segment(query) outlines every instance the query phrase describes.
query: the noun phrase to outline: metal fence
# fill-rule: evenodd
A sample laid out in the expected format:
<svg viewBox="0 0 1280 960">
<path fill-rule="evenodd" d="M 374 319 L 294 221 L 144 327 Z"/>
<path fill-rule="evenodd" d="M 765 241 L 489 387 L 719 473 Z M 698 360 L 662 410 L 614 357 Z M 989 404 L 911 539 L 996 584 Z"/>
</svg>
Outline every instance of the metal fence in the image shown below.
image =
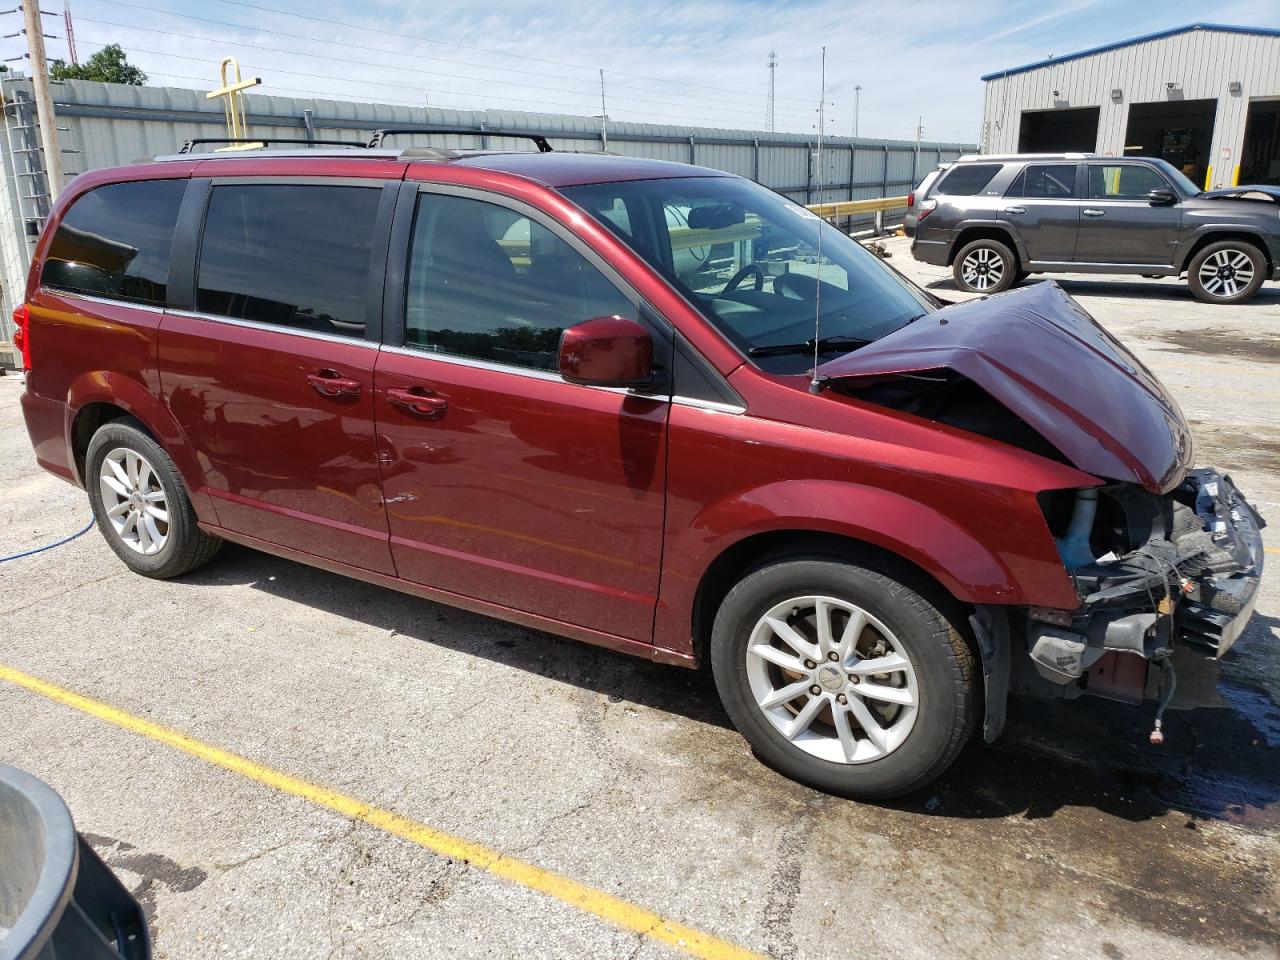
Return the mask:
<svg viewBox="0 0 1280 960">
<path fill-rule="evenodd" d="M 530 149 L 530 143 L 468 131 L 500 130 L 544 135 L 556 150 L 607 150 L 625 155 L 693 163 L 748 177 L 804 204 L 900 195 L 911 189 L 928 170 L 975 147 L 964 144 L 825 137 L 819 165 L 816 136 L 642 123 L 602 122 L 599 118 L 487 110 L 467 111 L 257 95 L 245 96 L 249 137 L 366 139 L 375 129 L 390 127 L 457 129 L 457 134 L 396 139 L 395 144 L 463 148 Z M 224 135 L 223 108 L 196 90 L 69 81 L 54 86 L 55 111 L 67 175 L 176 152 L 186 140 Z M 9 312 L 20 299 L 31 249 L 48 207 L 37 151 L 30 150 L 33 120 L 28 79 L 12 77 L 0 81 L 4 95 L 6 134 L 3 139 L 5 200 L 0 206 L 0 342 L 11 339 Z M 869 214 L 849 226 L 872 222 Z"/>
</svg>

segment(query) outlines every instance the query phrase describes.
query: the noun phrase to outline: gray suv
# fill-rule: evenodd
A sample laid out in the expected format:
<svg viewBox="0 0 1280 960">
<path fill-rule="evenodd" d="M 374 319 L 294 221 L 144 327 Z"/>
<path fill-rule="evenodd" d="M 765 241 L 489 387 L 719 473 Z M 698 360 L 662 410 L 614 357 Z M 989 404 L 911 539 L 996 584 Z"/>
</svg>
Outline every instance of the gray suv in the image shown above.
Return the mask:
<svg viewBox="0 0 1280 960">
<path fill-rule="evenodd" d="M 1239 303 L 1252 297 L 1266 279 L 1280 279 L 1280 186 L 1243 186 L 1204 193 L 1165 160 L 1139 157 L 1115 158 L 1070 153 L 1064 154 L 970 155 L 930 173 L 912 195 L 906 226 L 916 260 L 951 268 L 958 288 L 987 294 L 1003 290 L 1032 273 L 1066 272 L 1185 276 L 1195 297 L 1209 303 Z"/>
</svg>

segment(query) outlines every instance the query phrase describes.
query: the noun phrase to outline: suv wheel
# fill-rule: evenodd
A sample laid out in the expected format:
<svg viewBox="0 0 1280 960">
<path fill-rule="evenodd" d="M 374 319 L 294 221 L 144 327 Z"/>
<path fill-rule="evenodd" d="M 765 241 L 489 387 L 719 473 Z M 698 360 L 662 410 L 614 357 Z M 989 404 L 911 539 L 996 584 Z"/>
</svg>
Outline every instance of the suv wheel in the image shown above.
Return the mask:
<svg viewBox="0 0 1280 960">
<path fill-rule="evenodd" d="M 133 419 L 109 421 L 94 434 L 87 451 L 85 481 L 94 515 L 110 547 L 134 572 L 163 580 L 184 574 L 208 562 L 217 552 L 222 542 L 200 530 L 186 490 L 171 458 Z"/>
<path fill-rule="evenodd" d="M 1016 258 L 1012 250 L 1004 243 L 990 239 L 978 239 L 967 244 L 959 250 L 953 262 L 953 275 L 956 285 L 963 291 L 988 294 L 1003 291 L 1014 283 L 1018 272 Z"/>
<path fill-rule="evenodd" d="M 1227 240 L 1208 244 L 1193 258 L 1188 268 L 1188 282 L 1193 295 L 1202 302 L 1223 304 L 1240 303 L 1252 297 L 1264 281 L 1267 270 L 1266 260 L 1259 249 L 1244 241 Z"/>
<path fill-rule="evenodd" d="M 843 562 L 808 559 L 778 562 L 756 570 L 736 585 L 725 598 L 713 625 L 711 659 L 716 685 L 732 721 L 764 762 L 795 780 L 838 795 L 867 799 L 891 797 L 919 788 L 941 774 L 956 757 L 975 727 L 980 700 L 974 654 L 950 621 L 922 595 L 884 573 Z"/>
</svg>

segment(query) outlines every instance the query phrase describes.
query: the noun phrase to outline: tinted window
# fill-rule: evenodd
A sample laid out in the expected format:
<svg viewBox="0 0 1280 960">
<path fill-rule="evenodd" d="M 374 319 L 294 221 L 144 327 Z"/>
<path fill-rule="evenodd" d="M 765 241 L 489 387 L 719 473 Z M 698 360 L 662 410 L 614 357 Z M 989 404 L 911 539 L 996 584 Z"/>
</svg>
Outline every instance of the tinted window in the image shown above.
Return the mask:
<svg viewBox="0 0 1280 960">
<path fill-rule="evenodd" d="M 271 185 L 227 185 L 213 187 L 203 235 L 198 272 L 197 310 L 223 316 L 353 337 L 364 337 L 365 299 L 380 188 L 353 186 Z"/>
<path fill-rule="evenodd" d="M 1169 185 L 1159 173 L 1147 166 L 1138 164 L 1090 164 L 1089 169 L 1089 197 L 1096 199 L 1123 199 L 1146 200 L 1149 192 L 1156 189 L 1169 190 Z"/>
<path fill-rule="evenodd" d="M 971 165 L 958 165 L 947 175 L 936 191 L 937 195 L 962 196 L 971 196 L 982 192 L 1001 168 L 1001 164 L 975 164 Z"/>
<path fill-rule="evenodd" d="M 1058 199 L 1068 199 L 1073 197 L 1077 167 L 1075 163 L 1070 164 L 1055 164 L 1029 165 L 1015 180 L 1006 195 L 1033 198 Z"/>
<path fill-rule="evenodd" d="M 423 194 L 419 199 L 411 250 L 406 297 L 406 345 L 427 350 L 545 370 L 556 370 L 559 339 L 563 328 L 603 315 L 638 316 L 634 304 L 581 255 L 544 226 L 503 206 L 467 198 Z"/>
<path fill-rule="evenodd" d="M 186 180 L 160 180 L 114 184 L 98 187 L 77 200 L 62 219 L 51 243 L 40 281 L 48 287 L 161 306 L 166 302 L 170 249 L 176 219 L 186 185 Z"/>
</svg>

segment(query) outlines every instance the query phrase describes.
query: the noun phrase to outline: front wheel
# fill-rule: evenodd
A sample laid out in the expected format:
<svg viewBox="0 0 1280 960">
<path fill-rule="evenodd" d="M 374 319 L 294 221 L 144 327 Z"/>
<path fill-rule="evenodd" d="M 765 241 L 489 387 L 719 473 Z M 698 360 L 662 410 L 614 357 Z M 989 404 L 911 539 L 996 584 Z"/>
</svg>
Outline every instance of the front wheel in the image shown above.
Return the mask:
<svg viewBox="0 0 1280 960">
<path fill-rule="evenodd" d="M 1014 283 L 1018 273 L 1017 258 L 1008 245 L 994 239 L 978 239 L 967 244 L 958 251 L 953 262 L 953 279 L 957 286 L 967 292 L 989 294 L 1006 290 Z"/>
<path fill-rule="evenodd" d="M 762 760 L 789 777 L 819 789 L 851 798 L 880 799 L 912 791 L 935 779 L 951 764 L 974 730 L 980 706 L 979 673 L 973 651 L 947 617 L 925 597 L 888 573 L 833 560 L 805 559 L 776 562 L 749 574 L 728 593 L 712 627 L 711 661 L 717 687 L 731 719 Z"/>
<path fill-rule="evenodd" d="M 1266 276 L 1267 264 L 1262 252 L 1256 247 L 1244 241 L 1227 240 L 1209 244 L 1193 257 L 1188 269 L 1188 284 L 1194 296 L 1205 303 L 1230 304 L 1243 302 L 1251 298 L 1261 286 Z"/>
</svg>

